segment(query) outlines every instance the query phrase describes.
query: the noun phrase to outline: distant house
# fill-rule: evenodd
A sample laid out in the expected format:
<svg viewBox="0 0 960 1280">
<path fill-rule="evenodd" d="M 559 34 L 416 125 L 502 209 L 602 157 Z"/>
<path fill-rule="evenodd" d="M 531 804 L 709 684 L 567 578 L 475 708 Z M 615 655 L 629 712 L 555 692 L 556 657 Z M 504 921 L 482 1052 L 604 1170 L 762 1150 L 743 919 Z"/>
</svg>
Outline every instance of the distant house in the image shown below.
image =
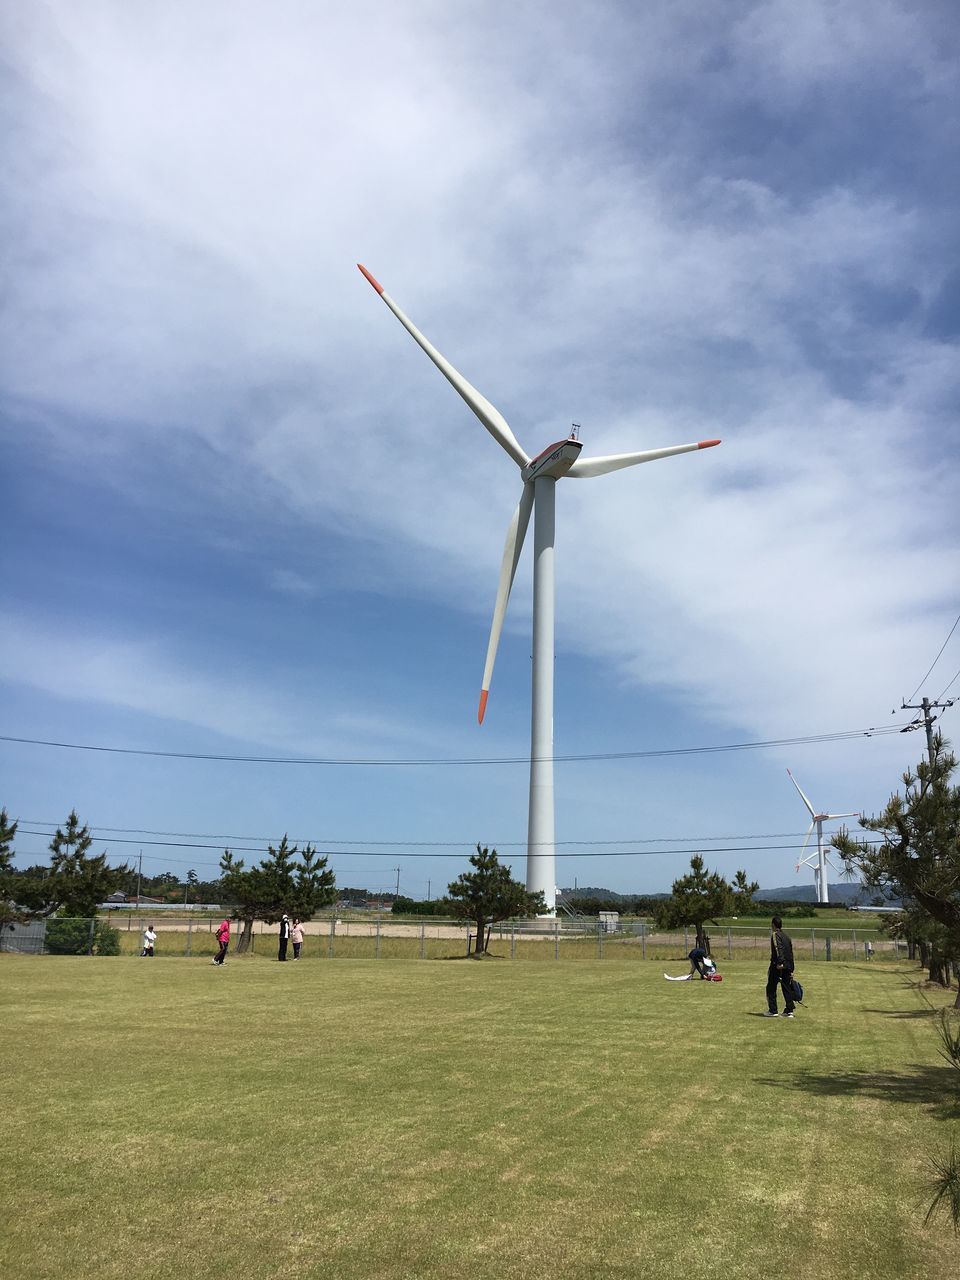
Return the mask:
<svg viewBox="0 0 960 1280">
<path fill-rule="evenodd" d="M 98 904 L 101 908 L 120 907 L 135 907 L 139 901 L 139 906 L 155 906 L 164 904 L 164 900 L 141 894 L 138 901 L 136 895 L 128 895 L 121 892 L 116 892 L 109 895 L 102 903 Z"/>
</svg>

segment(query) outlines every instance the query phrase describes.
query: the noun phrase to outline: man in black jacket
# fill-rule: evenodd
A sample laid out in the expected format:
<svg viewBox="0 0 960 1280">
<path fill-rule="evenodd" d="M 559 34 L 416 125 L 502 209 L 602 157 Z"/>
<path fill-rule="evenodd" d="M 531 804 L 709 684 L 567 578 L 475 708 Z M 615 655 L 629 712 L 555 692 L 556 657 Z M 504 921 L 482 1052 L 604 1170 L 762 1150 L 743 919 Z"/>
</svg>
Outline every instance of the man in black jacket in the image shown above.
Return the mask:
<svg viewBox="0 0 960 1280">
<path fill-rule="evenodd" d="M 782 989 L 785 1002 L 783 1017 L 793 1017 L 795 1008 L 791 985 L 794 971 L 794 958 L 791 938 L 782 931 L 782 920 L 775 916 L 772 920 L 771 943 L 771 954 L 766 991 L 768 1010 L 763 1016 L 768 1017 L 778 1017 L 777 1002 L 777 986 Z"/>
<path fill-rule="evenodd" d="M 278 959 L 285 962 L 287 958 L 286 954 L 288 941 L 290 934 L 290 925 L 288 915 L 284 914 L 281 919 L 279 933 L 279 944 Z"/>
</svg>

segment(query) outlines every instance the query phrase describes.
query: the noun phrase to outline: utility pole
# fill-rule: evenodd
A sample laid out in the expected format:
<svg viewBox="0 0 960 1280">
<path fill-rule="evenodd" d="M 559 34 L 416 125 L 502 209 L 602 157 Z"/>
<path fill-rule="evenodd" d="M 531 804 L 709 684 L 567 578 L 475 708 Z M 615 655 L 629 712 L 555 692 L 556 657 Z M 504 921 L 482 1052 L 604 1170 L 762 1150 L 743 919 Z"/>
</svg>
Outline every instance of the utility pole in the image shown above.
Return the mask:
<svg viewBox="0 0 960 1280">
<path fill-rule="evenodd" d="M 142 848 L 139 854 L 137 880 L 136 901 L 138 911 L 140 906 L 140 889 L 142 869 Z"/>
<path fill-rule="evenodd" d="M 934 756 L 933 725 L 938 717 L 931 713 L 935 710 L 943 710 L 952 706 L 955 700 L 951 699 L 944 702 L 930 701 L 927 697 L 923 697 L 920 705 L 908 704 L 902 700 L 901 709 L 918 711 L 922 712 L 926 735 L 929 764 L 933 765 Z M 905 732 L 919 726 L 919 716 L 911 725 L 900 731 Z"/>
<path fill-rule="evenodd" d="M 397 875 L 396 886 L 396 896 L 399 897 L 400 880 L 401 868 L 397 866 L 396 871 Z"/>
<path fill-rule="evenodd" d="M 428 879 L 428 884 L 427 901 L 431 901 L 431 881 L 432 880 Z"/>
</svg>

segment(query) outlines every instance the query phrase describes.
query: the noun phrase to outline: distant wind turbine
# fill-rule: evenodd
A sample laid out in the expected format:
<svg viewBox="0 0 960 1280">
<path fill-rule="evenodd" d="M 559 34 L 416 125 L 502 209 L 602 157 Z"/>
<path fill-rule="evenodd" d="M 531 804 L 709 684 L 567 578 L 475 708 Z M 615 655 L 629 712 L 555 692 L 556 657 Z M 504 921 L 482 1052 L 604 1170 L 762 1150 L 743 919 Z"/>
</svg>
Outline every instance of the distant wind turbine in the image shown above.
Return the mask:
<svg viewBox="0 0 960 1280">
<path fill-rule="evenodd" d="M 717 439 L 640 452 L 580 459 L 582 444 L 574 435 L 551 444 L 532 459 L 522 448 L 504 417 L 430 344 L 363 265 L 358 268 L 408 332 L 456 390 L 492 436 L 520 468 L 523 490 L 507 532 L 479 702 L 478 721 L 483 722 L 504 617 L 530 516 L 534 512 L 533 637 L 531 747 L 527 866 L 527 890 L 543 893 L 548 914 L 554 914 L 556 900 L 553 747 L 555 587 L 555 482 L 562 477 L 591 478 L 634 465 L 721 444 Z"/>
<path fill-rule="evenodd" d="M 834 865 L 825 851 L 823 840 L 823 823 L 846 817 L 860 817 L 858 812 L 832 814 L 816 811 L 788 768 L 788 774 L 811 816 L 812 821 L 807 831 L 796 868 L 797 873 L 802 866 L 814 866 L 817 902 L 824 904 L 829 902 L 828 878 L 826 872 L 827 865 Z M 804 858 L 803 855 L 815 827 L 817 832 L 817 853 Z"/>
</svg>

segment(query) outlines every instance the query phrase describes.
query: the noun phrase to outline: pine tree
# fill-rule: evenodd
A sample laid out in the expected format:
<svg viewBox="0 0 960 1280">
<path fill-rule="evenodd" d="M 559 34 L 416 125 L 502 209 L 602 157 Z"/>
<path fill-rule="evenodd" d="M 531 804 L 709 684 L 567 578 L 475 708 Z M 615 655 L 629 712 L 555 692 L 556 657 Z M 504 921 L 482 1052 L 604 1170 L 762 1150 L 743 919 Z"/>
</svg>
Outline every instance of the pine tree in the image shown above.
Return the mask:
<svg viewBox="0 0 960 1280">
<path fill-rule="evenodd" d="M 77 813 L 72 810 L 64 827 L 58 827 L 49 847 L 52 853 L 50 874 L 42 883 L 42 896 L 47 900 L 44 915 L 58 909 L 61 915 L 88 918 L 96 915 L 98 904 L 118 888 L 130 869 L 125 865 L 113 868 L 107 865 L 107 852 L 91 857 L 87 852 L 93 842 L 86 824 L 81 827 Z"/>
<path fill-rule="evenodd" d="M 2 808 L 0 812 L 0 926 L 8 921 L 18 919 L 20 914 L 16 909 L 16 897 L 15 888 L 17 878 L 14 873 L 12 865 L 13 855 L 13 845 L 18 825 L 17 821 L 10 822 L 6 809 Z"/>
<path fill-rule="evenodd" d="M 845 829 L 831 840 L 849 868 L 860 873 L 868 885 L 885 888 L 904 899 L 909 915 L 925 915 L 930 926 L 918 929 L 917 942 L 928 946 L 929 979 L 949 986 L 949 970 L 960 962 L 960 787 L 950 784 L 957 761 L 939 733 L 933 740 L 932 760 L 922 760 L 915 770 L 903 773 L 904 793 L 894 792 L 881 815 L 861 820 L 861 827 L 883 835 L 879 845 L 853 839 Z M 956 1006 L 960 1009 L 960 990 Z"/>
<path fill-rule="evenodd" d="M 258 866 L 245 870 L 243 858 L 235 860 L 229 849 L 225 851 L 220 863 L 222 875 L 221 886 L 223 896 L 233 907 L 233 918 L 242 923 L 236 949 L 239 955 L 251 947 L 254 920 L 275 924 L 285 913 L 307 921 L 323 906 L 331 904 L 335 897 L 335 873 L 327 868 L 327 856 L 318 857 L 315 847 L 307 844 L 301 853 L 296 844 L 290 846 L 286 833 L 277 847 L 268 846 L 268 853 Z"/>
<path fill-rule="evenodd" d="M 508 868 L 500 864 L 496 850 L 478 845 L 476 853 L 469 860 L 475 871 L 464 873 L 447 888 L 454 913 L 459 918 L 475 920 L 477 928 L 476 954 L 484 954 L 488 947 L 490 929 L 494 923 L 510 918 L 535 915 L 545 911 L 543 892 L 529 893 L 523 884 L 513 879 Z"/>
<path fill-rule="evenodd" d="M 670 897 L 658 905 L 654 913 L 657 928 L 668 929 L 692 925 L 696 928 L 696 944 L 710 955 L 710 939 L 704 928 L 706 921 L 716 922 L 722 916 L 733 914 L 744 914 L 752 902 L 753 894 L 760 888 L 756 882 L 747 884 L 745 871 L 737 871 L 733 887 L 717 872 L 708 872 L 701 855 L 691 857 L 691 871 L 673 883 Z"/>
</svg>

